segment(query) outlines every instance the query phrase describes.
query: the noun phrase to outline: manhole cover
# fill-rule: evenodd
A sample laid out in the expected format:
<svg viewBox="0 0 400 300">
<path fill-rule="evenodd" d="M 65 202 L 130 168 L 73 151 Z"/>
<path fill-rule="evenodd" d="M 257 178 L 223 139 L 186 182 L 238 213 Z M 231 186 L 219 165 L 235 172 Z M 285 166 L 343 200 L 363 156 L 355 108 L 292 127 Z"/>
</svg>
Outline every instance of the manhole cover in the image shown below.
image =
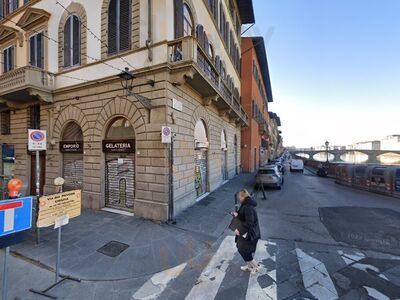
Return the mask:
<svg viewBox="0 0 400 300">
<path fill-rule="evenodd" d="M 97 250 L 99 252 L 103 254 L 111 257 L 115 257 L 119 255 L 129 247 L 127 244 L 116 241 L 111 241 L 109 242 Z"/>
</svg>

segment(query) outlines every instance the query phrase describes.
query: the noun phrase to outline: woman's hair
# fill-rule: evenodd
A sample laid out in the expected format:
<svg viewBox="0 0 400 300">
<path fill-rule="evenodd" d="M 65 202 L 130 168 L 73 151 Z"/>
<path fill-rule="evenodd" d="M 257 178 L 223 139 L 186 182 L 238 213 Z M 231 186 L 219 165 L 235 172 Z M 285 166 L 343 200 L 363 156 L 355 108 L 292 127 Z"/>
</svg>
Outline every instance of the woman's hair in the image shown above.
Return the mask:
<svg viewBox="0 0 400 300">
<path fill-rule="evenodd" d="M 244 198 L 251 197 L 249 192 L 245 189 L 242 189 L 239 193 L 240 196 Z"/>
</svg>

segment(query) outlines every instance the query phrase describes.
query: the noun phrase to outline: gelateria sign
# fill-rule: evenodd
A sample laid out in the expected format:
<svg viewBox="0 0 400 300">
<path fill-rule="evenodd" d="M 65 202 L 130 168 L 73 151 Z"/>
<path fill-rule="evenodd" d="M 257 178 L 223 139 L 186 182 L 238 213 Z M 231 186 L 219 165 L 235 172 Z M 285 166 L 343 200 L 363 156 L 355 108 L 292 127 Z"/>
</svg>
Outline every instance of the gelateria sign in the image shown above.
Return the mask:
<svg viewBox="0 0 400 300">
<path fill-rule="evenodd" d="M 110 153 L 131 153 L 135 152 L 135 140 L 131 139 L 128 139 L 124 140 L 103 140 L 103 152 Z"/>
<path fill-rule="evenodd" d="M 71 142 L 67 141 L 65 142 L 60 142 L 60 152 L 67 153 L 73 152 L 74 153 L 83 153 L 83 142 L 79 141 L 80 142 Z"/>
</svg>

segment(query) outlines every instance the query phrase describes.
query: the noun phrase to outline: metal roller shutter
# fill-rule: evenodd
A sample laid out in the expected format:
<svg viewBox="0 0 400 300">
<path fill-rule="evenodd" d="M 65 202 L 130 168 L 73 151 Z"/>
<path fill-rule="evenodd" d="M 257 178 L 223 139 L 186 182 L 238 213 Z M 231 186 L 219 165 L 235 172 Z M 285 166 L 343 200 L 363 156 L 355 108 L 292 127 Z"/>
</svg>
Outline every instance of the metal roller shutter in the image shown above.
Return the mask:
<svg viewBox="0 0 400 300">
<path fill-rule="evenodd" d="M 106 188 L 105 190 L 106 206 L 114 208 L 129 210 L 133 210 L 135 191 L 134 183 L 135 181 L 135 158 L 134 154 L 130 154 L 122 155 L 118 153 L 106 153 L 106 173 L 105 184 Z"/>
<path fill-rule="evenodd" d="M 83 153 L 63 153 L 63 177 L 65 181 L 63 188 L 65 192 L 66 191 L 74 190 L 83 188 Z"/>
<path fill-rule="evenodd" d="M 197 150 L 195 150 L 195 186 L 197 197 L 201 196 L 202 195 L 207 192 L 207 151 Z"/>
</svg>

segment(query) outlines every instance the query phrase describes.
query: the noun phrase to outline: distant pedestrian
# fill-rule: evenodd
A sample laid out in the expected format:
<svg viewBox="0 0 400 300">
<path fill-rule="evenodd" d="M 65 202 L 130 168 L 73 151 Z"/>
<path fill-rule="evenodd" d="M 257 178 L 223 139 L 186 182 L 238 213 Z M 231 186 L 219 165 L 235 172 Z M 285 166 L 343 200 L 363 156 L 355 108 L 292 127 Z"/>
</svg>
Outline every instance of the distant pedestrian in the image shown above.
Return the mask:
<svg viewBox="0 0 400 300">
<path fill-rule="evenodd" d="M 260 238 L 260 231 L 258 217 L 255 207 L 257 206 L 257 202 L 252 198 L 247 190 L 243 189 L 243 190 L 239 192 L 238 197 L 241 203 L 241 205 L 238 211 L 233 214 L 240 220 L 241 227 L 235 229 L 236 238 L 235 239 L 237 245 L 238 251 L 247 265 L 241 267 L 241 270 L 249 272 L 258 270 L 258 263 L 254 259 L 254 254 L 256 250 L 257 243 Z"/>
</svg>

